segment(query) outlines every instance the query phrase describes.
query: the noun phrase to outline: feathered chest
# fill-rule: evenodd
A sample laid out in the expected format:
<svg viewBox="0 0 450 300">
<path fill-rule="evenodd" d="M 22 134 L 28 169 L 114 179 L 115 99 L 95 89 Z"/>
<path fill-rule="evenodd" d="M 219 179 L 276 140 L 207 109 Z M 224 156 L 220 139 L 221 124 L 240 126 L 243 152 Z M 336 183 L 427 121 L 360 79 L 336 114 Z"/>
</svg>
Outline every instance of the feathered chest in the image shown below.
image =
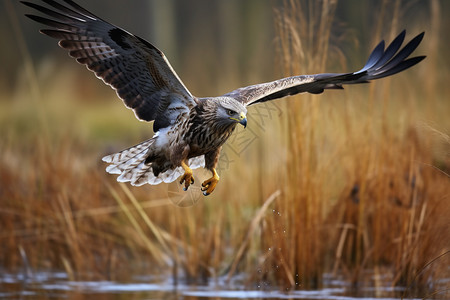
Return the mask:
<svg viewBox="0 0 450 300">
<path fill-rule="evenodd" d="M 199 152 L 206 153 L 215 150 L 223 145 L 233 132 L 236 124 L 232 123 L 224 125 L 217 121 L 214 117 L 203 111 L 194 109 L 191 113 L 187 126 L 188 128 L 187 132 L 185 136 L 185 140 L 195 152 Z"/>
</svg>

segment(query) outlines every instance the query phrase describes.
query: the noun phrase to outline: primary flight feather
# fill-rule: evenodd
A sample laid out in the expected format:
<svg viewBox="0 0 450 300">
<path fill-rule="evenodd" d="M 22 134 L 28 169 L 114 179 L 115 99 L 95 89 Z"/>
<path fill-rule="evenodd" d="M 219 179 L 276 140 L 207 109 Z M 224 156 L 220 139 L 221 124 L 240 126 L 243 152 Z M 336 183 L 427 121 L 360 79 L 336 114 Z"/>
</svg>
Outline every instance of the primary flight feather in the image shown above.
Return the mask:
<svg viewBox="0 0 450 300">
<path fill-rule="evenodd" d="M 69 54 L 115 90 L 126 106 L 134 111 L 137 118 L 144 121 L 153 121 L 154 136 L 148 140 L 118 153 L 106 156 L 102 160 L 108 163 L 107 172 L 119 175 L 117 180 L 135 185 L 167 183 L 172 182 L 181 176 L 180 182 L 186 191 L 194 181 L 192 169 L 203 167 L 211 171 L 212 177 L 201 184 L 204 195 L 208 195 L 214 191 L 219 180 L 216 167 L 222 146 L 233 132 L 237 124 L 247 125 L 247 106 L 305 92 L 317 94 L 327 89 L 342 89 L 343 84 L 356 84 L 393 75 L 411 67 L 423 60 L 425 56 L 408 58 L 421 42 L 424 33 L 419 34 L 402 48 L 406 31 L 401 32 L 386 49 L 383 41 L 376 46 L 364 67 L 360 71 L 349 73 L 335 73 L 293 76 L 270 82 L 240 88 L 219 97 L 198 98 L 192 95 L 179 78 L 162 52 L 147 41 L 105 21 L 70 0 L 62 0 L 63 4 L 53 0 L 43 0 L 50 8 L 30 2 L 21 2 L 47 16 L 25 15 L 33 20 L 49 27 L 40 32 L 59 40 L 59 47 L 69 50 Z"/>
</svg>

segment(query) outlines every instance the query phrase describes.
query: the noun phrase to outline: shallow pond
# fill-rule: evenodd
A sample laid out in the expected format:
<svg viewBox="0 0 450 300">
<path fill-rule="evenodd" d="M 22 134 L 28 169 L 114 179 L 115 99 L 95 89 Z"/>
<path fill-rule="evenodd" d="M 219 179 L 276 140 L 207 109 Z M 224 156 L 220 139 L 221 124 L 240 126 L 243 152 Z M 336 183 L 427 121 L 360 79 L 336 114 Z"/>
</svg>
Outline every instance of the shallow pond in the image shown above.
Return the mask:
<svg viewBox="0 0 450 300">
<path fill-rule="evenodd" d="M 135 277 L 132 282 L 126 283 L 110 281 L 70 281 L 65 273 L 56 273 L 41 272 L 25 276 L 21 274 L 12 274 L 0 272 L 0 299 L 80 299 L 84 300 L 93 299 L 164 299 L 175 300 L 182 299 L 186 300 L 203 299 L 298 299 L 399 299 L 402 293 L 402 288 L 391 288 L 386 282 L 386 286 L 360 288 L 357 294 L 353 293 L 346 282 L 324 277 L 325 288 L 318 290 L 282 292 L 278 290 L 261 290 L 257 285 L 253 290 L 233 282 L 232 287 L 221 283 L 220 279 L 207 286 L 191 286 L 179 284 L 175 285 L 169 280 L 157 280 L 152 277 Z"/>
</svg>

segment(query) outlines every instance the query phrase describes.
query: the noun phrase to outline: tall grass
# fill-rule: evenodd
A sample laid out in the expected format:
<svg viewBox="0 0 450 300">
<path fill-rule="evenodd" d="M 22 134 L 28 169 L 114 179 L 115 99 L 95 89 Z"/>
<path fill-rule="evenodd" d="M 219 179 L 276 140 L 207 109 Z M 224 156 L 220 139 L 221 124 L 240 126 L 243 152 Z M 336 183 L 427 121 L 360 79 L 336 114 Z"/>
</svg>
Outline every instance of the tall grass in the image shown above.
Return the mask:
<svg viewBox="0 0 450 300">
<path fill-rule="evenodd" d="M 439 236 L 448 236 L 448 223 L 445 216 L 448 212 L 449 178 L 432 167 L 434 159 L 429 152 L 431 142 L 427 132 L 421 132 L 410 117 L 421 99 L 414 99 L 407 102 L 403 99 L 406 95 L 391 96 L 390 79 L 382 83 L 376 83 L 364 90 L 353 90 L 348 93 L 349 101 L 340 104 L 337 116 L 334 111 L 337 107 L 320 101 L 329 101 L 333 94 L 325 100 L 320 100 L 311 95 L 301 95 L 297 101 L 293 100 L 286 101 L 287 121 L 282 129 L 286 134 L 286 165 L 275 176 L 282 176 L 286 184 L 283 195 L 278 203 L 278 210 L 283 212 L 284 218 L 271 217 L 267 230 L 263 234 L 267 241 L 266 246 L 272 244 L 284 246 L 275 248 L 269 264 L 274 265 L 282 262 L 290 268 L 285 268 L 283 276 L 276 276 L 275 280 L 282 285 L 292 286 L 295 276 L 302 276 L 301 285 L 308 287 L 320 286 L 323 272 L 329 268 L 330 261 L 326 260 L 334 252 L 334 272 L 343 272 L 351 279 L 355 286 L 361 283 L 362 272 L 369 268 L 378 273 L 386 266 L 392 267 L 394 285 L 408 285 L 422 266 L 448 249 L 448 240 L 433 240 Z M 316 73 L 334 67 L 327 64 L 329 56 L 336 62 L 339 54 L 330 43 L 332 35 L 338 39 L 346 39 L 333 25 L 337 1 L 286 1 L 284 9 L 278 13 L 277 24 L 279 41 L 285 75 Z M 398 0 L 394 5 L 392 23 L 379 22 L 375 30 L 374 45 L 385 28 L 390 28 L 390 36 L 394 36 L 398 26 L 400 4 Z M 362 112 L 353 110 L 356 98 L 367 101 L 367 110 Z M 393 9 L 384 2 L 381 6 L 379 20 L 384 20 L 383 12 Z M 419 279 L 415 278 L 417 286 L 424 287 L 429 277 L 424 276 Z M 430 85 L 437 78 L 431 75 L 424 81 L 424 86 Z M 403 111 L 392 115 L 388 110 L 389 106 Z M 277 228 L 289 228 L 281 238 Z M 436 48 L 436 32 L 429 37 Z M 430 210 L 431 206 L 442 213 L 437 215 Z M 382 98 L 382 103 L 377 103 L 376 98 Z M 436 49 L 431 49 L 432 55 L 436 53 Z M 336 124 L 336 118 L 340 119 L 340 124 Z M 399 101 L 400 105 L 389 103 Z M 337 186 L 341 191 L 336 194 Z"/>
<path fill-rule="evenodd" d="M 198 199 L 194 186 L 189 195 L 194 197 L 195 205 L 187 207 L 173 205 L 180 196 L 176 184 L 135 188 L 116 182 L 113 176 L 105 174 L 100 156 L 149 137 L 148 127 L 133 120 L 118 101 L 111 105 L 104 101 L 86 105 L 93 98 L 113 98 L 114 94 L 100 95 L 83 80 L 84 95 L 67 92 L 79 78 L 71 72 L 62 72 L 48 83 L 35 71 L 31 82 L 39 82 L 43 87 L 38 96 L 23 80 L 13 105 L 0 101 L 0 132 L 3 137 L 0 144 L 0 268 L 20 272 L 24 266 L 32 270 L 65 270 L 73 279 L 96 278 L 123 280 L 136 273 L 168 276 L 191 283 L 202 283 L 224 277 L 231 283 L 242 278 L 252 287 L 293 289 L 321 287 L 324 273 L 346 278 L 356 286 L 367 284 L 377 287 L 379 275 L 390 275 L 393 285 L 409 286 L 409 291 L 431 287 L 429 283 L 448 277 L 448 254 L 426 265 L 450 249 L 449 214 L 449 138 L 443 127 L 450 126 L 445 118 L 449 104 L 438 99 L 443 96 L 435 91 L 441 72 L 437 63 L 427 64 L 440 49 L 435 33 L 429 32 L 424 43 L 432 42 L 423 52 L 431 57 L 410 71 L 368 86 L 349 87 L 346 91 L 329 91 L 322 96 L 304 95 L 279 101 L 277 105 L 282 113 L 271 120 L 264 130 L 252 129 L 259 139 L 248 147 L 223 175 L 219 186 L 212 196 Z M 293 1 L 285 1 L 275 20 L 280 66 L 285 75 L 341 71 L 350 63 L 338 46 L 343 43 L 355 44 L 355 37 L 334 19 L 338 1 Z M 382 37 L 393 36 L 400 25 L 387 22 L 386 16 L 380 16 L 380 23 L 375 26 L 373 45 Z M 401 21 L 399 1 L 392 4 L 383 1 L 380 12 L 394 11 L 394 20 Z M 439 124 L 416 125 L 421 118 Z M 430 99 L 425 112 L 421 112 L 425 96 Z M 197 171 L 197 182 L 207 175 Z M 26 102 L 29 97 L 37 97 L 33 103 Z M 79 98 L 85 98 L 84 105 L 78 105 Z M 365 276 L 368 269 L 376 276 Z M 433 27 L 439 19 L 433 15 Z M 432 14 L 440 10 L 433 6 Z M 36 116 L 36 110 L 45 112 Z"/>
</svg>

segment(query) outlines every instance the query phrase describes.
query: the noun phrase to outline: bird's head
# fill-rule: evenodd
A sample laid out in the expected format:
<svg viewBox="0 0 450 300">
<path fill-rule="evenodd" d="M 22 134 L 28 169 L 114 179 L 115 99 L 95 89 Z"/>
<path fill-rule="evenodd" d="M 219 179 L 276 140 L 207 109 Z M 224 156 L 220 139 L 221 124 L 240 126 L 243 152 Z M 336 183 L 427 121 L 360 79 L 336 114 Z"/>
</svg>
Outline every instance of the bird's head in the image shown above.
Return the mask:
<svg viewBox="0 0 450 300">
<path fill-rule="evenodd" d="M 246 127 L 247 125 L 247 117 L 246 119 L 247 110 L 243 104 L 236 100 L 232 98 L 228 97 L 219 97 L 217 103 L 217 109 L 216 116 L 219 122 L 230 125 L 238 123 Z"/>
</svg>

